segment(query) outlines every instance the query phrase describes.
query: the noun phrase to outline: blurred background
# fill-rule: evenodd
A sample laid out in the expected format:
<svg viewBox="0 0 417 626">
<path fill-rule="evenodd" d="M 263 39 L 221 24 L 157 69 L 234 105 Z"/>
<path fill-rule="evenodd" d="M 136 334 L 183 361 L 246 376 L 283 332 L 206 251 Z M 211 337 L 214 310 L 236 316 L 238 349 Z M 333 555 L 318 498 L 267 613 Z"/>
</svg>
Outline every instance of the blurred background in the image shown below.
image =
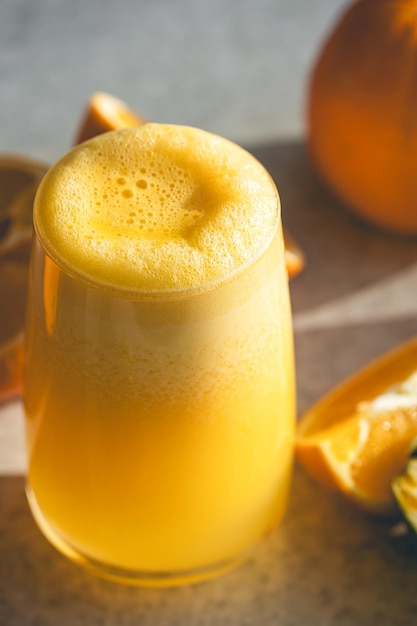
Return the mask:
<svg viewBox="0 0 417 626">
<path fill-rule="evenodd" d="M 240 143 L 266 142 L 302 136 L 304 129 L 304 97 L 311 63 L 334 19 L 347 4 L 345 0 L 112 0 L 0 0 L 0 65 L 1 101 L 0 150 L 27 154 L 50 162 L 65 152 L 71 143 L 84 106 L 93 90 L 107 91 L 124 100 L 147 119 L 198 126 L 226 136 Z"/>
</svg>

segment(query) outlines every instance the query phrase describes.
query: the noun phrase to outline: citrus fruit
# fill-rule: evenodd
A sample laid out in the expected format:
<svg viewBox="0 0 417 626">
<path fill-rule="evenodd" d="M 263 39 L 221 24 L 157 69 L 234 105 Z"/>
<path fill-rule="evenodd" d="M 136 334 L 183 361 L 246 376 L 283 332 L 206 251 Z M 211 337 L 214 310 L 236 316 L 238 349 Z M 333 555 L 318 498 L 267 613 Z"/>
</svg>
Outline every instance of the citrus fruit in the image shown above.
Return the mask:
<svg viewBox="0 0 417 626">
<path fill-rule="evenodd" d="M 24 322 L 28 267 L 32 235 L 32 209 L 34 196 L 39 183 L 47 169 L 46 165 L 36 160 L 15 156 L 0 156 L 0 322 L 0 403 L 20 393 L 22 372 L 22 335 Z"/>
<path fill-rule="evenodd" d="M 307 91 L 307 142 L 312 161 L 321 177 L 349 208 L 371 224 L 397 233 L 417 235 L 417 212 L 416 208 L 417 180 L 415 165 L 417 157 L 417 127 L 415 123 L 415 100 L 414 79 L 417 56 L 417 4 L 415 0 L 358 0 L 349 2 L 332 27 L 314 63 Z"/>
<path fill-rule="evenodd" d="M 373 513 L 392 514 L 396 509 L 391 484 L 395 476 L 400 473 L 407 459 L 410 442 L 417 434 L 417 340 L 413 340 L 369 366 L 327 395 L 301 417 L 296 444 L 296 453 L 300 462 L 313 477 L 325 486 L 338 491 L 363 508 Z"/>
<path fill-rule="evenodd" d="M 89 100 L 83 117 L 80 124 L 74 144 L 77 144 L 105 132 L 143 124 L 144 120 L 137 114 L 122 100 L 104 92 L 96 92 L 91 95 Z"/>
</svg>

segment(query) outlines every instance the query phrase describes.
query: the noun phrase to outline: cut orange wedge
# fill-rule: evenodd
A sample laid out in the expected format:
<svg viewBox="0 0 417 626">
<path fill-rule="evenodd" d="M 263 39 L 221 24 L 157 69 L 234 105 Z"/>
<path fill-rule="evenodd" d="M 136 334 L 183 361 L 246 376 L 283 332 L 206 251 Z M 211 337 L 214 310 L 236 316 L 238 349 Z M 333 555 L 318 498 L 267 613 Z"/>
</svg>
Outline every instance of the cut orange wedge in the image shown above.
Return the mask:
<svg viewBox="0 0 417 626">
<path fill-rule="evenodd" d="M 19 394 L 21 390 L 22 368 L 22 337 L 24 321 L 28 266 L 32 235 L 32 211 L 34 196 L 39 183 L 47 169 L 46 164 L 24 157 L 0 155 L 0 403 Z"/>
<path fill-rule="evenodd" d="M 396 509 L 391 487 L 392 479 L 401 472 L 407 461 L 410 443 L 417 434 L 417 338 L 375 362 L 331 392 L 303 415 L 299 424 L 296 445 L 297 457 L 306 470 L 324 486 L 338 491 L 363 508 L 373 513 L 392 514 Z"/>
<path fill-rule="evenodd" d="M 140 125 L 145 122 L 142 117 L 135 113 L 124 101 L 104 92 L 96 92 L 91 95 L 77 133 L 76 138 L 74 143 L 77 144 L 108 131 Z"/>
</svg>

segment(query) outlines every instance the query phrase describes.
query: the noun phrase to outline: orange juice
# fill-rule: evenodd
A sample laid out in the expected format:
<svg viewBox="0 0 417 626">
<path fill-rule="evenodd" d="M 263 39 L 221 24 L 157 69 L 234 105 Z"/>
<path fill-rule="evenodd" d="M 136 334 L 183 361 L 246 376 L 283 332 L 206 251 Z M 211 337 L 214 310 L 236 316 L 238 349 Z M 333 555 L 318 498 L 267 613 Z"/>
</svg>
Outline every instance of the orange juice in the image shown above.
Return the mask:
<svg viewBox="0 0 417 626">
<path fill-rule="evenodd" d="M 162 585 L 193 581 L 219 573 L 243 559 L 258 540 L 275 526 L 285 511 L 293 455 L 294 421 L 293 351 L 290 308 L 277 191 L 267 172 L 253 157 L 233 143 L 203 131 L 186 127 L 150 124 L 138 128 L 108 133 L 75 148 L 50 170 L 38 191 L 34 213 L 36 238 L 33 251 L 26 336 L 25 403 L 29 462 L 28 498 L 36 520 L 47 537 L 64 553 L 100 574 L 128 582 Z"/>
</svg>

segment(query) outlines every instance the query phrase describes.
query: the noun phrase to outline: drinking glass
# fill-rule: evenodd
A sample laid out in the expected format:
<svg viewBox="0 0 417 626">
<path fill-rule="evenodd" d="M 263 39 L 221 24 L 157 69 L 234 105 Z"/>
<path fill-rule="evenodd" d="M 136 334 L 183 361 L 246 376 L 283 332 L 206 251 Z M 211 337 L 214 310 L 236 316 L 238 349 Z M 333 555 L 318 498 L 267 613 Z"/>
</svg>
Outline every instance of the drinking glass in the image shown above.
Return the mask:
<svg viewBox="0 0 417 626">
<path fill-rule="evenodd" d="M 125 583 L 161 586 L 189 583 L 222 573 L 246 558 L 258 541 L 274 528 L 285 512 L 291 475 L 295 419 L 292 327 L 278 194 L 276 196 L 276 225 L 265 248 L 227 277 L 178 290 L 129 289 L 86 278 L 52 252 L 38 226 L 36 209 L 25 341 L 25 370 L 24 395 L 28 458 L 27 497 L 36 522 L 49 541 L 68 557 L 98 574 Z"/>
</svg>

